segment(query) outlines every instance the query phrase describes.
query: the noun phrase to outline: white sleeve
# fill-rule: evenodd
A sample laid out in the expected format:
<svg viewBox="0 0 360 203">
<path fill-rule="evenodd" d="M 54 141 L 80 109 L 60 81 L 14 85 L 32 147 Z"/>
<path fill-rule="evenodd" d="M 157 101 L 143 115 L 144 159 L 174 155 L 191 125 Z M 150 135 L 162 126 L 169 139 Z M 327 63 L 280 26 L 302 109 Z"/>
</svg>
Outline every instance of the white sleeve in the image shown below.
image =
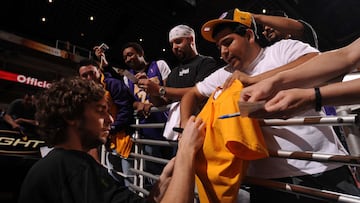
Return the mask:
<svg viewBox="0 0 360 203">
<path fill-rule="evenodd" d="M 278 43 L 274 44 L 275 48 L 279 51 L 273 53 L 277 54 L 277 57 L 281 57 L 282 59 L 286 59 L 286 63 L 292 62 L 293 61 L 306 54 L 311 53 L 317 53 L 320 51 L 315 48 L 303 42 L 297 40 L 287 39 L 286 40 L 282 40 Z"/>
<path fill-rule="evenodd" d="M 225 70 L 225 67 L 224 67 L 217 70 L 204 79 L 204 80 L 197 83 L 196 86 L 201 95 L 205 96 L 206 97 L 210 97 L 212 93 L 213 92 L 217 89 L 215 88 L 222 86 L 223 84 L 230 75 L 233 74 Z"/>
<path fill-rule="evenodd" d="M 163 80 L 166 80 L 171 71 L 167 63 L 163 60 L 159 60 L 157 61 L 156 62 L 158 67 L 161 74 Z"/>
</svg>

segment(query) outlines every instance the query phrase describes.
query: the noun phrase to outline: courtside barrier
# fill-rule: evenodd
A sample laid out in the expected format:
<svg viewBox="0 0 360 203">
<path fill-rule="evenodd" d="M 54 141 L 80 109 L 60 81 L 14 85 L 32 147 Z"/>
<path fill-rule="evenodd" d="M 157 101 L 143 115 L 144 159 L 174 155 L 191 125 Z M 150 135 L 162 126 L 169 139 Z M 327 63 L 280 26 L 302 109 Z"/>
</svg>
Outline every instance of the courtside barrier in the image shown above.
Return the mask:
<svg viewBox="0 0 360 203">
<path fill-rule="evenodd" d="M 147 196 L 150 192 L 144 188 L 144 182 L 146 178 L 158 180 L 158 176 L 145 171 L 144 170 L 144 162 L 149 161 L 160 164 L 165 165 L 169 160 L 144 154 L 144 145 L 152 145 L 168 147 L 177 147 L 177 141 L 164 141 L 145 139 L 141 139 L 139 133 L 139 129 L 146 128 L 164 128 L 165 124 L 163 123 L 154 123 L 140 124 L 139 119 L 135 116 L 136 122 L 130 126 L 136 129 L 133 137 L 133 141 L 135 145 L 134 152 L 130 153 L 130 157 L 134 159 L 134 167 L 129 170 L 134 174 L 134 182 L 129 186 L 141 196 Z M 335 202 L 356 202 L 360 203 L 360 197 L 333 192 L 332 191 L 320 190 L 297 185 L 290 184 L 252 177 L 246 177 L 244 183 L 266 187 L 285 192 L 306 196 L 317 199 Z M 352 114 L 344 115 L 341 116 L 307 117 L 283 119 L 259 119 L 260 125 L 263 126 L 280 126 L 301 125 L 324 126 L 346 126 L 358 128 L 359 124 L 358 114 Z M 270 151 L 270 156 L 273 157 L 288 159 L 292 159 L 309 160 L 321 162 L 332 162 L 356 167 L 360 166 L 360 156 L 345 155 L 327 154 L 316 152 L 287 151 L 283 150 L 278 150 L 276 151 Z M 150 112 L 159 112 L 168 110 L 168 106 L 158 108 L 153 107 Z"/>
<path fill-rule="evenodd" d="M 360 167 L 360 157 L 358 156 L 344 155 L 324 154 L 324 153 L 311 152 L 291 151 L 279 150 L 277 151 L 269 151 L 270 156 L 273 157 L 284 158 L 291 159 L 308 160 L 322 162 L 332 162 L 346 164 L 348 165 Z"/>
<path fill-rule="evenodd" d="M 325 190 L 321 190 L 313 188 L 297 185 L 286 183 L 275 181 L 264 179 L 252 177 L 247 177 L 244 179 L 244 183 L 249 184 L 260 186 L 277 190 L 298 195 L 300 195 L 325 201 L 333 202 L 356 203 L 360 203 L 360 197 L 344 194 L 334 192 Z"/>
</svg>

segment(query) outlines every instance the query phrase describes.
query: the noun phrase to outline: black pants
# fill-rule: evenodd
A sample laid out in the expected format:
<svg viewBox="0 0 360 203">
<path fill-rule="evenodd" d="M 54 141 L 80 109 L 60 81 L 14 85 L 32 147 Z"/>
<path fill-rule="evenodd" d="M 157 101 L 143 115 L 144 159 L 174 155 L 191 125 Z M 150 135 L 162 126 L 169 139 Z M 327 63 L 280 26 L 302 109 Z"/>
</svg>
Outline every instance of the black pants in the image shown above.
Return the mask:
<svg viewBox="0 0 360 203">
<path fill-rule="evenodd" d="M 298 185 L 341 193 L 348 194 L 356 196 L 360 196 L 360 189 L 356 185 L 353 177 L 348 166 L 344 166 L 331 170 L 318 174 L 309 175 L 276 179 L 272 180 L 282 182 Z M 273 201 L 279 203 L 309 203 L 330 202 L 328 201 L 321 201 L 321 200 L 312 198 L 275 190 L 257 186 L 250 186 L 250 195 L 251 203 L 269 202 Z"/>
</svg>

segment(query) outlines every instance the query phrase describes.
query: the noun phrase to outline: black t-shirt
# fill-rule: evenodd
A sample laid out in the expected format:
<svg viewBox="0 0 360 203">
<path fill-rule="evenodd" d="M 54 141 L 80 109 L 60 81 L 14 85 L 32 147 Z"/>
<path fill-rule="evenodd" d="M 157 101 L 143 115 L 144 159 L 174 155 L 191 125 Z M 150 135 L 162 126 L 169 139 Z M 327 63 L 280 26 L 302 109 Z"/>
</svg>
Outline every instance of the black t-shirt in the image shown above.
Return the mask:
<svg viewBox="0 0 360 203">
<path fill-rule="evenodd" d="M 24 99 L 17 99 L 15 100 L 9 104 L 9 106 L 6 112 L 6 114 L 10 115 L 13 119 L 23 118 L 28 119 L 34 120 L 35 112 L 35 106 L 33 106 L 33 105 L 26 108 L 24 105 L 23 100 Z"/>
<path fill-rule="evenodd" d="M 169 75 L 166 82 L 166 86 L 170 87 L 179 88 L 190 87 L 194 86 L 197 82 L 201 81 L 209 75 L 219 68 L 216 61 L 211 57 L 207 56 L 197 55 L 197 56 L 189 61 L 189 62 L 181 64 L 173 69 Z"/>
<path fill-rule="evenodd" d="M 19 203 L 31 202 L 42 203 L 70 203 L 74 202 L 79 203 L 92 202 L 97 203 L 102 202 L 106 203 L 113 202 L 121 203 L 136 202 L 147 202 L 145 200 L 118 183 L 108 174 L 107 169 L 95 161 L 91 156 L 86 153 L 78 151 L 59 149 L 53 149 L 47 156 L 35 163 L 28 173 L 23 183 L 19 198 Z"/>
<path fill-rule="evenodd" d="M 33 120 L 35 119 L 35 115 L 36 109 L 34 105 L 25 106 L 23 101 L 25 101 L 22 99 L 16 99 L 10 103 L 8 108 L 5 114 L 9 115 L 13 119 L 15 120 L 19 118 Z M 36 134 L 36 127 L 33 125 L 29 123 L 24 122 L 20 124 L 22 126 L 23 130 L 26 134 L 26 135 L 30 135 L 32 136 Z M 4 126 L 9 129 L 12 130 L 12 128 L 9 123 L 5 123 Z"/>
</svg>

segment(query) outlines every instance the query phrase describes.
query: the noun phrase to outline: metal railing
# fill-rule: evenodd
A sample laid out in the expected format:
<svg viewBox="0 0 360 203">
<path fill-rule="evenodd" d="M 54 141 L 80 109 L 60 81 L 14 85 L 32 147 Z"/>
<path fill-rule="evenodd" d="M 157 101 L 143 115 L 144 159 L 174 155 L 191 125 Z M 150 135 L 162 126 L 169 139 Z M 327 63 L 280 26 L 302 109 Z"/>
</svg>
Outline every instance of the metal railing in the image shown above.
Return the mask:
<svg viewBox="0 0 360 203">
<path fill-rule="evenodd" d="M 136 118 L 136 122 L 130 126 L 136 129 L 133 137 L 133 141 L 135 145 L 134 152 L 130 153 L 130 157 L 134 158 L 134 167 L 129 170 L 134 174 L 134 182 L 129 186 L 141 196 L 147 196 L 150 192 L 144 188 L 144 181 L 146 177 L 154 180 L 158 180 L 158 176 L 145 171 L 144 170 L 144 162 L 149 161 L 160 164 L 165 165 L 169 160 L 144 154 L 144 145 L 152 145 L 168 147 L 177 147 L 177 141 L 164 141 L 145 139 L 141 139 L 139 135 L 139 129 L 146 128 L 164 128 L 165 124 L 163 123 L 154 123 L 140 124 L 138 118 Z M 327 191 L 285 183 L 278 182 L 259 178 L 250 177 L 246 177 L 244 183 L 256 185 L 299 195 L 310 197 L 317 199 L 341 202 L 360 202 L 360 197 Z M 261 126 L 281 126 L 302 125 L 325 126 L 346 126 L 358 128 L 359 125 L 358 114 L 348 114 L 350 115 L 337 116 L 315 117 L 291 118 L 286 120 L 278 119 L 267 119 L 259 120 Z M 308 160 L 322 162 L 332 162 L 359 167 L 360 165 L 360 156 L 326 154 L 315 152 L 287 151 L 283 150 L 269 152 L 270 156 L 279 158 L 290 159 Z M 153 107 L 150 112 L 166 111 L 168 107 L 155 108 Z"/>
<path fill-rule="evenodd" d="M 56 40 L 56 48 L 59 49 L 67 51 L 69 53 L 87 58 L 92 58 L 92 51 L 88 49 L 78 46 L 73 44 L 68 41 L 66 41 Z"/>
</svg>

